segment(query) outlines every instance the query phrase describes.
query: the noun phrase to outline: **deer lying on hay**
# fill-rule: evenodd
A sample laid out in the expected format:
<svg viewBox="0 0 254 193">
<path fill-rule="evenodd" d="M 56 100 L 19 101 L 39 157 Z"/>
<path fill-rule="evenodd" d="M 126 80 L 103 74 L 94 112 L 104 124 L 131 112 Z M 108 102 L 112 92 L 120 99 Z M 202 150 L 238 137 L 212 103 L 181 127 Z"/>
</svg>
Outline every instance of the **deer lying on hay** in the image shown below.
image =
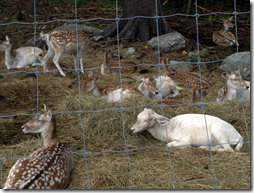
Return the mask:
<svg viewBox="0 0 254 193">
<path fill-rule="evenodd" d="M 143 94 L 137 89 L 129 85 L 122 84 L 111 84 L 104 86 L 101 88 L 99 87 L 97 83 L 100 78 L 101 77 L 96 77 L 94 78 L 93 74 L 90 70 L 88 77 L 85 81 L 84 86 L 84 92 L 86 93 L 92 92 L 94 96 L 99 96 L 103 99 L 107 101 L 108 103 L 115 102 L 121 102 L 121 98 L 123 97 L 123 101 L 126 97 L 127 98 L 134 96 L 143 96 Z M 122 90 L 121 88 L 122 86 Z"/>
<path fill-rule="evenodd" d="M 69 149 L 65 144 L 61 143 L 57 135 L 56 125 L 56 121 L 54 116 L 48 108 L 44 104 L 44 109 L 38 119 L 38 121 L 36 116 L 31 120 L 22 126 L 21 128 L 24 133 L 41 133 L 44 142 L 44 146 L 43 150 L 39 149 L 31 154 L 30 157 L 24 158 L 19 159 L 12 168 L 9 173 L 4 189 L 61 189 L 66 187 L 68 183 L 69 179 L 69 173 L 73 170 L 74 166 L 74 162 L 72 153 Z M 38 130 L 36 129 L 38 124 Z M 44 156 L 44 161 L 42 157 L 42 156 Z"/>
<path fill-rule="evenodd" d="M 54 57 L 53 61 L 62 76 L 66 76 L 63 72 L 59 64 L 59 60 L 62 54 L 64 53 L 68 53 L 72 55 L 74 59 L 75 64 L 75 68 L 77 71 L 77 67 L 78 63 L 77 60 L 77 56 L 79 56 L 81 69 L 81 72 L 84 73 L 83 68 L 83 54 L 86 48 L 89 44 L 89 40 L 84 32 L 80 32 L 76 33 L 76 31 L 58 30 L 56 30 L 52 32 L 45 35 L 42 31 L 40 34 L 41 39 L 45 41 L 47 41 L 46 42 L 48 46 L 48 51 L 44 59 L 45 59 L 46 64 L 50 57 L 54 55 Z M 46 66 L 45 64 L 44 71 L 45 72 L 46 70 Z M 78 50 L 77 52 L 77 48 L 78 46 Z M 77 38 L 78 35 L 78 40 Z"/>
<path fill-rule="evenodd" d="M 152 136 L 161 141 L 168 142 L 167 146 L 170 147 L 182 146 L 182 148 L 190 145 L 197 146 L 202 149 L 210 150 L 208 144 L 211 144 L 211 151 L 225 151 L 234 152 L 231 146 L 236 146 L 236 150 L 239 152 L 243 145 L 243 138 L 236 130 L 233 126 L 219 118 L 209 115 L 197 114 L 189 114 L 179 115 L 171 119 L 162 116 L 154 112 L 153 110 L 144 108 L 144 110 L 137 116 L 138 120 L 131 129 L 131 133 L 137 133 L 146 130 L 152 134 Z"/>
<path fill-rule="evenodd" d="M 228 100 L 240 100 L 241 98 L 241 94 L 240 92 L 242 91 L 244 100 L 250 100 L 250 81 L 247 81 L 243 80 L 241 75 L 239 75 L 239 71 L 234 71 L 236 72 L 229 72 L 231 73 L 223 72 L 222 73 L 222 77 L 226 79 L 226 85 L 222 87 L 222 88 L 219 92 L 217 97 L 217 101 Z M 240 82 L 241 79 L 241 84 Z"/>
<path fill-rule="evenodd" d="M 231 21 L 233 17 L 232 15 L 229 19 L 224 19 L 223 17 L 223 25 L 222 27 L 217 29 L 213 34 L 213 39 L 214 43 L 215 43 L 221 46 L 231 46 L 238 45 L 238 43 L 235 38 L 234 34 L 233 34 L 229 31 L 229 28 L 233 28 L 234 26 L 234 25 Z"/>
<path fill-rule="evenodd" d="M 177 87 L 177 86 L 173 80 L 169 77 L 167 76 L 163 76 L 154 78 L 153 76 L 147 75 L 142 78 L 138 77 L 132 77 L 135 79 L 141 82 L 138 88 L 142 93 L 145 96 L 154 100 L 159 100 L 157 99 L 165 98 L 174 97 L 180 94 L 178 90 L 180 90 L 183 88 Z"/>
<path fill-rule="evenodd" d="M 109 60 L 113 59 L 113 53 L 111 49 L 105 50 L 104 61 L 101 67 L 101 74 L 104 75 L 116 75 L 120 74 L 119 69 L 119 61 L 111 61 Z M 137 69 L 137 67 L 135 63 L 129 60 L 120 60 L 120 66 L 124 68 L 121 69 L 121 73 L 134 73 Z M 109 67 L 117 67 L 115 68 L 107 68 Z"/>
<path fill-rule="evenodd" d="M 192 93 L 192 103 L 194 103 L 200 100 L 201 98 L 201 88 L 204 89 L 206 89 L 212 86 L 212 84 L 206 79 L 198 73 L 185 71 L 171 71 L 169 67 L 165 64 L 170 64 L 169 58 L 164 57 L 161 62 L 163 64 L 165 72 L 166 75 L 172 79 L 177 83 L 184 84 L 188 87 L 191 87 Z M 207 94 L 203 89 L 203 96 L 206 96 Z M 200 81 L 201 79 L 201 83 L 200 85 Z"/>
<path fill-rule="evenodd" d="M 13 47 L 14 46 L 12 42 L 9 38 L 10 37 L 6 36 L 6 40 L 1 44 L 0 45 L 0 50 L 4 51 L 5 53 L 5 64 L 8 70 L 9 69 L 17 69 L 31 66 L 35 66 L 35 61 L 37 64 L 38 65 L 45 65 L 45 62 L 43 58 L 43 50 L 39 48 L 35 47 L 21 47 L 17 49 L 14 50 Z"/>
</svg>

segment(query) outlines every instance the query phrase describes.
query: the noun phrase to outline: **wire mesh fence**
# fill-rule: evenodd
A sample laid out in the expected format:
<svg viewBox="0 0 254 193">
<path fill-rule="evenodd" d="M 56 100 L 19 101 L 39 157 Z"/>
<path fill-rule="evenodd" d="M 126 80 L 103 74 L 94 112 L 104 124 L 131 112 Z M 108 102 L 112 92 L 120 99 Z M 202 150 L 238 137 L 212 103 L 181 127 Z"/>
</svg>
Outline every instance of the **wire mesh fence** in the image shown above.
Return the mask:
<svg viewBox="0 0 254 193">
<path fill-rule="evenodd" d="M 18 22 L 13 22 L 0 24 L 3 27 L 14 24 L 25 25 L 32 25 L 34 28 L 34 39 L 36 41 L 38 24 L 41 25 L 61 21 L 68 23 L 75 23 L 76 27 L 76 34 L 77 40 L 79 35 L 78 30 L 78 24 L 97 20 L 108 21 L 115 21 L 117 28 L 117 52 L 119 64 L 119 78 L 121 86 L 121 101 L 118 106 L 110 105 L 104 108 L 84 109 L 83 105 L 84 101 L 83 97 L 81 71 L 79 61 L 77 70 L 71 70 L 77 72 L 78 92 L 76 97 L 77 105 L 73 110 L 62 111 L 52 114 L 62 116 L 72 114 L 79 117 L 79 124 L 74 127 L 81 130 L 83 141 L 83 152 L 70 151 L 75 155 L 83 157 L 83 162 L 76 165 L 77 168 L 84 167 L 86 172 L 81 174 L 85 177 L 84 183 L 86 188 L 91 189 L 96 188 L 94 181 L 94 172 L 89 167 L 89 155 L 93 158 L 99 155 L 114 153 L 117 154 L 125 154 L 125 166 L 129 172 L 129 182 L 122 186 L 110 185 L 103 186 L 102 189 L 109 189 L 113 188 L 124 189 L 147 188 L 153 185 L 170 185 L 166 187 L 176 189 L 181 188 L 181 184 L 192 183 L 192 182 L 203 183 L 210 182 L 214 183 L 213 188 L 222 188 L 218 184 L 222 181 L 241 179 L 245 179 L 250 180 L 250 176 L 240 176 L 224 177 L 216 172 L 218 168 L 214 163 L 214 155 L 211 150 L 212 144 L 209 140 L 208 134 L 209 126 L 206 124 L 206 134 L 207 132 L 209 154 L 205 155 L 210 158 L 213 174 L 209 180 L 203 180 L 198 177 L 190 177 L 183 181 L 179 180 L 177 169 L 172 162 L 176 155 L 172 152 L 174 148 L 170 147 L 162 147 L 151 145 L 138 148 L 130 144 L 127 132 L 129 124 L 126 123 L 126 112 L 133 111 L 145 107 L 159 107 L 162 116 L 165 116 L 167 105 L 162 104 L 158 105 L 143 104 L 132 106 L 126 106 L 123 99 L 123 76 L 121 72 L 123 68 L 120 63 L 120 50 L 121 38 L 119 38 L 119 21 L 139 18 L 156 19 L 157 34 L 159 34 L 158 23 L 160 18 L 166 18 L 178 16 L 189 17 L 195 18 L 196 22 L 196 36 L 198 59 L 200 51 L 199 40 L 199 18 L 216 14 L 223 15 L 233 15 L 235 20 L 235 26 L 236 42 L 238 42 L 237 29 L 237 19 L 239 15 L 249 13 L 248 9 L 241 11 L 237 11 L 238 5 L 247 4 L 245 1 L 235 1 L 232 5 L 232 1 L 228 1 L 227 5 L 232 7 L 232 11 L 228 12 L 216 12 L 217 8 L 221 6 L 220 2 L 199 1 L 195 0 L 195 2 L 190 9 L 190 14 L 186 15 L 187 0 L 183 2 L 184 5 L 178 9 L 176 5 L 171 14 L 163 16 L 158 15 L 157 0 L 155 0 L 155 5 L 156 15 L 151 17 L 137 16 L 130 18 L 124 18 L 119 17 L 119 2 L 116 0 L 116 17 L 112 19 L 106 18 L 96 18 L 84 20 L 78 19 L 77 10 L 78 5 L 77 0 L 75 0 L 75 18 L 72 20 L 63 20 L 59 18 L 53 21 L 38 22 L 36 16 L 36 0 L 34 0 L 34 23 Z M 88 133 L 87 122 L 84 123 L 84 116 L 89 113 L 98 113 L 102 112 L 115 114 L 112 111 L 121 113 L 117 118 L 120 119 L 119 126 L 122 130 L 123 144 L 119 150 L 111 149 L 107 149 L 99 151 L 95 151 L 87 150 L 87 141 L 91 142 L 87 137 Z M 164 167 L 167 171 L 168 179 L 156 180 L 136 185 L 136 168 L 132 161 L 132 156 L 137 152 L 150 150 L 151 149 L 161 149 L 166 151 L 166 159 Z M 1 116 L 1 117 L 22 116 L 37 116 L 37 122 L 40 115 L 40 78 L 43 74 L 36 64 L 36 70 L 34 71 L 36 78 L 36 93 L 37 97 L 36 114 L 31 114 L 19 113 L 12 115 Z M 241 91 L 241 100 L 237 101 L 241 105 L 241 109 L 246 132 L 243 143 L 248 146 L 250 152 L 250 140 L 248 124 L 245 109 L 245 104 L 250 102 L 243 99 L 243 95 Z M 203 97 L 203 92 L 201 86 L 201 103 L 197 104 L 187 103 L 184 104 L 195 107 L 200 107 L 203 114 L 205 122 L 207 124 L 205 106 L 218 103 L 216 101 L 204 102 Z M 158 48 L 158 64 L 152 64 L 142 63 L 135 65 L 138 67 L 146 65 L 158 68 L 159 76 L 161 81 L 163 66 L 160 61 L 161 57 L 159 44 L 160 36 L 157 36 Z M 1 179 L 1 186 L 3 189 L 5 180 L 2 174 L 2 165 L 10 160 L 15 160 L 30 157 L 21 155 L 19 157 L 3 158 L 0 151 Z M 220 62 L 220 60 L 209 62 L 202 62 L 199 58 L 197 63 L 192 63 L 197 65 L 199 74 L 202 74 L 201 66 L 203 63 L 210 64 L 216 62 Z M 0 73 L 3 76 L 14 74 L 22 72 L 27 73 L 32 73 L 25 70 L 16 70 L 18 71 L 7 73 Z M 101 68 L 102 67 L 93 67 L 91 68 L 84 68 L 86 75 L 89 71 Z M 170 142 L 167 133 L 167 123 L 165 120 L 166 143 Z M 42 150 L 43 148 L 42 142 L 37 131 L 37 136 Z M 48 156 L 44 154 L 43 158 L 44 172 L 45 173 L 45 160 Z M 239 72 L 241 70 L 239 56 L 237 60 Z M 167 7 L 172 7 L 175 2 L 171 1 Z M 211 13 L 203 13 L 204 9 L 211 10 Z M 235 103 L 235 100 L 227 100 L 232 103 Z M 236 46 L 236 52 L 239 52 L 237 44 Z M 136 116 L 131 121 L 135 123 Z M 46 182 L 45 174 L 43 182 Z M 37 44 L 34 40 L 34 47 Z M 162 85 L 159 90 L 162 92 Z M 191 144 L 197 146 L 200 144 Z M 200 82 L 202 84 L 201 75 Z M 38 131 L 38 121 L 37 123 L 37 129 Z M 77 50 L 80 48 L 77 45 Z M 183 147 L 188 145 L 178 146 Z M 180 64 L 185 62 L 180 62 Z"/>
</svg>

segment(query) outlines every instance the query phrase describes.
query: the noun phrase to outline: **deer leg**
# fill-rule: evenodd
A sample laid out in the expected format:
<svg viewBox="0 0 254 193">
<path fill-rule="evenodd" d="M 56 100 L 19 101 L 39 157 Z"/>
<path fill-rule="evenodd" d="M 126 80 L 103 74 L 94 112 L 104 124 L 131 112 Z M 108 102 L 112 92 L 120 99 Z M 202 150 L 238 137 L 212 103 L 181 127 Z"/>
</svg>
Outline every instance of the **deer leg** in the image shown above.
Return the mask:
<svg viewBox="0 0 254 193">
<path fill-rule="evenodd" d="M 50 48 L 50 47 L 49 45 L 49 49 L 47 53 L 44 58 L 44 74 L 46 72 L 47 66 L 47 62 L 50 58 L 52 56 L 55 54 L 54 50 Z"/>
<path fill-rule="evenodd" d="M 184 148 L 188 147 L 187 144 L 188 146 L 188 142 L 185 141 L 180 139 L 174 139 L 174 140 L 168 143 L 167 146 L 168 147 L 175 147 L 180 146 L 180 148 Z"/>
<path fill-rule="evenodd" d="M 72 55 L 74 59 L 75 65 L 75 70 L 79 69 L 78 68 L 77 55 L 78 54 L 73 53 Z"/>
<path fill-rule="evenodd" d="M 55 55 L 53 61 L 56 66 L 57 67 L 59 71 L 62 76 L 66 76 L 63 72 L 59 64 L 59 60 L 61 56 L 62 55 L 64 50 L 60 50 L 57 52 L 55 52 Z"/>
<path fill-rule="evenodd" d="M 79 56 L 81 69 L 81 71 L 84 75 L 83 66 L 83 49 L 81 48 L 79 52 Z"/>
</svg>

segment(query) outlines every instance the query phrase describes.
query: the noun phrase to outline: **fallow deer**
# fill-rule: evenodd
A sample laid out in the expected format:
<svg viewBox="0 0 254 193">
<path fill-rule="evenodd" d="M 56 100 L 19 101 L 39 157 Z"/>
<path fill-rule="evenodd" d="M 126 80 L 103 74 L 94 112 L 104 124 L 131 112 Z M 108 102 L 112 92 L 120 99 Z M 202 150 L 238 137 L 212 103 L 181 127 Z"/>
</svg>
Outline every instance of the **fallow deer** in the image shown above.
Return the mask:
<svg viewBox="0 0 254 193">
<path fill-rule="evenodd" d="M 40 34 L 41 39 L 45 41 L 47 41 L 46 42 L 48 46 L 48 51 L 44 59 L 45 59 L 46 64 L 50 57 L 54 55 L 54 57 L 53 61 L 62 76 L 66 76 L 59 65 L 59 60 L 62 54 L 64 53 L 68 53 L 72 55 L 74 59 L 75 64 L 75 68 L 77 71 L 77 62 L 78 64 L 77 59 L 78 56 L 80 60 L 81 72 L 84 73 L 83 68 L 83 54 L 85 50 L 89 43 L 89 41 L 85 33 L 84 32 L 80 32 L 63 30 L 56 30 L 52 32 L 44 35 L 43 30 Z M 45 72 L 46 70 L 46 66 L 45 64 L 44 71 Z M 77 38 L 78 35 L 78 40 Z"/>
<path fill-rule="evenodd" d="M 223 17 L 223 25 L 222 27 L 217 29 L 213 34 L 213 39 L 214 43 L 215 43 L 221 46 L 231 46 L 238 45 L 238 43 L 235 38 L 234 34 L 227 30 L 229 30 L 229 28 L 233 28 L 234 26 L 235 25 L 231 22 L 233 17 L 232 15 L 229 19 L 224 19 Z"/>
<path fill-rule="evenodd" d="M 104 59 L 103 63 L 101 67 L 101 74 L 104 75 L 116 75 L 120 74 L 119 69 L 119 61 L 111 61 L 109 60 L 113 59 L 113 53 L 111 49 L 109 49 L 105 51 Z M 121 69 L 121 73 L 134 73 L 137 69 L 137 67 L 135 63 L 129 60 L 120 60 L 120 66 L 124 68 Z"/>
<path fill-rule="evenodd" d="M 13 43 L 8 36 L 6 36 L 6 40 L 1 44 L 0 45 L 0 50 L 4 51 L 5 53 L 5 64 L 8 70 L 9 69 L 17 69 L 32 66 L 34 66 L 36 61 L 37 66 L 38 65 L 45 65 L 45 62 L 43 58 L 43 50 L 39 48 L 35 47 L 21 47 L 19 48 L 14 50 L 13 47 L 14 46 Z"/>
<path fill-rule="evenodd" d="M 145 96 L 154 100 L 159 100 L 157 99 L 165 98 L 174 97 L 180 94 L 178 90 L 181 90 L 181 88 L 176 86 L 175 82 L 169 77 L 167 76 L 163 76 L 154 78 L 153 76 L 147 75 L 142 78 L 138 77 L 132 77 L 135 79 L 141 82 L 138 88 L 142 93 Z"/>
<path fill-rule="evenodd" d="M 169 58 L 164 57 L 161 62 L 162 63 L 164 67 L 165 75 L 166 75 L 171 78 L 177 83 L 184 84 L 188 87 L 191 87 L 192 93 L 192 103 L 194 103 L 200 100 L 201 98 L 201 88 L 204 89 L 206 89 L 212 86 L 210 82 L 199 74 L 199 73 L 184 71 L 171 71 L 169 67 L 165 64 L 170 64 Z M 207 94 L 203 89 L 203 96 L 207 95 Z M 201 85 L 200 82 L 200 78 L 201 80 Z"/>
<path fill-rule="evenodd" d="M 100 78 L 101 77 L 93 77 L 93 74 L 90 70 L 88 78 L 85 80 L 84 87 L 84 92 L 86 93 L 92 92 L 94 96 L 99 96 L 103 99 L 107 101 L 108 103 L 115 102 L 120 102 L 121 100 L 122 97 L 123 99 L 123 100 L 129 97 L 136 96 L 143 96 L 143 94 L 137 89 L 129 85 L 121 84 L 111 84 L 104 86 L 101 88 L 99 87 L 97 83 Z M 122 86 L 122 90 L 121 88 Z"/>
<path fill-rule="evenodd" d="M 65 144 L 61 143 L 57 135 L 56 124 L 56 120 L 54 116 L 48 108 L 44 104 L 44 111 L 41 111 L 39 118 L 35 117 L 22 126 L 21 128 L 24 133 L 41 133 L 44 143 L 45 147 L 34 152 L 28 157 L 19 159 L 11 169 L 8 176 L 4 189 L 61 189 L 66 187 L 68 183 L 70 173 L 74 167 L 74 162 L 72 153 L 69 149 Z"/>
<path fill-rule="evenodd" d="M 217 97 L 217 101 L 228 100 L 240 100 L 241 98 L 241 90 L 243 93 L 243 99 L 248 100 L 249 100 L 250 96 L 250 82 L 242 79 L 241 75 L 239 75 L 239 71 L 234 71 L 236 72 L 229 72 L 231 73 L 223 72 L 222 73 L 222 77 L 226 79 L 226 85 L 222 87 L 222 88 L 219 92 Z M 241 79 L 241 84 L 240 82 Z"/>
<path fill-rule="evenodd" d="M 217 117 L 209 115 L 199 114 L 187 114 L 179 115 L 173 118 L 169 119 L 154 112 L 153 110 L 144 108 L 144 110 L 137 116 L 137 121 L 131 129 L 131 133 L 137 133 L 146 130 L 152 134 L 152 136 L 159 140 L 164 142 L 168 142 L 167 146 L 170 147 L 182 147 L 182 148 L 193 145 L 194 146 L 198 146 L 199 148 L 209 150 L 209 143 L 211 146 L 211 151 L 224 151 L 235 152 L 230 146 L 236 146 L 236 150 L 239 152 L 243 145 L 243 138 L 237 131 L 234 127 L 225 121 Z"/>
</svg>

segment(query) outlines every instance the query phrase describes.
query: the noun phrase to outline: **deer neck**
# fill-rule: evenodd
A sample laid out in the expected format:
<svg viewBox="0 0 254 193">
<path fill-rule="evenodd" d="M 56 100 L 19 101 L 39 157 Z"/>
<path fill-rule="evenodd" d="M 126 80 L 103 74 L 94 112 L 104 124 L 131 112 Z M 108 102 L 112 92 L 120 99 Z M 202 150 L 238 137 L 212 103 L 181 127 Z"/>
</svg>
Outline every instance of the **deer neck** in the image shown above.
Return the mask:
<svg viewBox="0 0 254 193">
<path fill-rule="evenodd" d="M 146 129 L 150 132 L 152 136 L 161 141 L 167 142 L 167 139 L 169 143 L 171 140 L 169 133 L 170 129 L 170 122 L 167 122 L 166 127 L 165 124 L 160 124 L 160 123 L 156 121 L 156 124 L 152 127 L 148 129 Z M 166 135 L 167 134 L 168 136 L 168 140 Z M 167 129 L 167 133 L 166 134 L 166 129 Z"/>
<path fill-rule="evenodd" d="M 93 95 L 96 96 L 101 96 L 101 90 L 97 84 L 96 84 L 93 90 L 92 91 Z"/>
<path fill-rule="evenodd" d="M 13 50 L 12 46 L 11 48 L 5 51 L 5 62 L 6 66 L 12 66 L 14 62 Z"/>
<path fill-rule="evenodd" d="M 223 25 L 220 31 L 227 32 L 229 28 L 229 27 L 224 24 Z"/>
<path fill-rule="evenodd" d="M 226 90 L 225 99 L 230 100 L 232 100 L 236 98 L 237 90 L 233 88 L 229 87 L 226 86 Z"/>
<path fill-rule="evenodd" d="M 49 121 L 47 126 L 46 124 L 47 129 L 45 129 L 45 130 L 42 134 L 43 139 L 44 141 L 44 145 L 46 148 L 51 146 L 55 144 L 60 142 L 60 141 L 57 135 L 56 126 L 56 122 L 54 118 L 53 119 L 50 123 Z"/>
</svg>

